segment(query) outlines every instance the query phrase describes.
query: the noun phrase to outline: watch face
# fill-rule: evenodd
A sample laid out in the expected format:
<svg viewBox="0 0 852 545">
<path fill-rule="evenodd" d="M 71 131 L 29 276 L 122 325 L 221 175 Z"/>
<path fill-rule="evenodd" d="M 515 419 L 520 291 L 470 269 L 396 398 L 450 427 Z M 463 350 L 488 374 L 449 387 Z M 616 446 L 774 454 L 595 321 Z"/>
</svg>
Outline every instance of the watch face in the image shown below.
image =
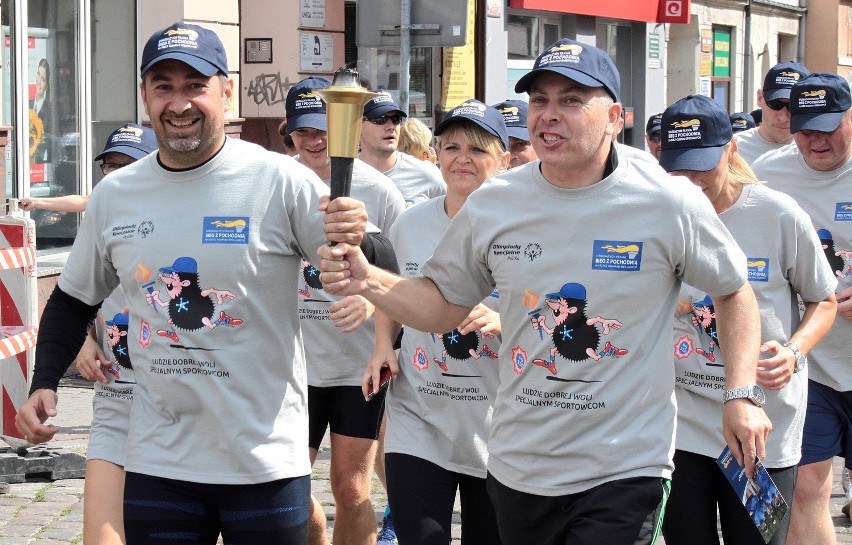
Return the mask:
<svg viewBox="0 0 852 545">
<path fill-rule="evenodd" d="M 752 400 L 756 402 L 757 404 L 761 406 L 765 404 L 765 394 L 762 388 L 758 385 L 754 385 L 751 389 L 751 396 Z"/>
</svg>

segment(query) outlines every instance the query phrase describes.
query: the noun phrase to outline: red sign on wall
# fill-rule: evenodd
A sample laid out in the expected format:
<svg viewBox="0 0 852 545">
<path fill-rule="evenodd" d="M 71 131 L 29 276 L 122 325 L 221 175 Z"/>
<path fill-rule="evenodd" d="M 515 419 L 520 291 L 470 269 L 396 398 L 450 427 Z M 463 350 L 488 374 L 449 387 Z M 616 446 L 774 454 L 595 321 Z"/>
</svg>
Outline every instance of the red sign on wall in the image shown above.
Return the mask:
<svg viewBox="0 0 852 545">
<path fill-rule="evenodd" d="M 690 23 L 690 0 L 608 0 L 601 2 L 590 2 L 586 0 L 510 0 L 510 7 L 604 17 L 649 22 L 672 23 Z"/>
</svg>

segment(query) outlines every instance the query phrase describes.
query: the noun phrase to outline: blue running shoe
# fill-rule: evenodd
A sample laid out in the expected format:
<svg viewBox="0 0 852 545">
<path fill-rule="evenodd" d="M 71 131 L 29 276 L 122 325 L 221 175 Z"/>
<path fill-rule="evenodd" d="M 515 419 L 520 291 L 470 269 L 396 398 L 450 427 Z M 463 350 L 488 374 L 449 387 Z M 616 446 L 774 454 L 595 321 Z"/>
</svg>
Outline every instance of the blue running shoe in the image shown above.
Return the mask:
<svg viewBox="0 0 852 545">
<path fill-rule="evenodd" d="M 392 517 L 390 513 L 386 511 L 382 521 L 382 526 L 377 537 L 376 545 L 398 545 L 399 543 L 396 535 Z"/>
</svg>

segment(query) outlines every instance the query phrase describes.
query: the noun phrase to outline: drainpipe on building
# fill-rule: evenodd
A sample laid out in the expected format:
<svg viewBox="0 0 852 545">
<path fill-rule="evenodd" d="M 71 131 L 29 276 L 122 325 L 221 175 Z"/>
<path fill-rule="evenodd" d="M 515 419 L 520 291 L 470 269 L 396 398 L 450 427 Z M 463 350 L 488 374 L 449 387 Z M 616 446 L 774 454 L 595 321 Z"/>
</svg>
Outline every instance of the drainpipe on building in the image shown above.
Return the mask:
<svg viewBox="0 0 852 545">
<path fill-rule="evenodd" d="M 752 26 L 751 19 L 751 0 L 748 1 L 744 8 L 745 21 L 744 26 L 744 51 L 743 74 L 743 111 L 747 112 L 751 111 L 750 102 L 751 96 L 750 87 L 751 73 L 752 69 L 751 54 L 752 47 L 751 44 Z"/>
<path fill-rule="evenodd" d="M 805 43 L 807 8 L 807 0 L 799 0 L 799 7 L 804 10 L 799 21 L 799 32 L 797 48 L 797 62 L 804 65 L 805 55 L 804 56 Z"/>
</svg>

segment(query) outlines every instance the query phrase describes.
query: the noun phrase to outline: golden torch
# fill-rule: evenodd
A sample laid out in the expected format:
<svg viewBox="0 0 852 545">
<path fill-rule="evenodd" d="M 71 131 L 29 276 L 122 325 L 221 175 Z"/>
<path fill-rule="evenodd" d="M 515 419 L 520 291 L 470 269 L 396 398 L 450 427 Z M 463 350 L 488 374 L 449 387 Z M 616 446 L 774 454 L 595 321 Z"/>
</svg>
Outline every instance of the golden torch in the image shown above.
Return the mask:
<svg viewBox="0 0 852 545">
<path fill-rule="evenodd" d="M 331 162 L 330 195 L 331 199 L 350 195 L 354 159 L 358 153 L 364 105 L 372 98 L 378 95 L 363 88 L 358 82 L 358 73 L 355 69 L 341 68 L 336 71 L 331 86 L 314 92 L 327 104 L 327 130 L 328 153 Z"/>
</svg>

